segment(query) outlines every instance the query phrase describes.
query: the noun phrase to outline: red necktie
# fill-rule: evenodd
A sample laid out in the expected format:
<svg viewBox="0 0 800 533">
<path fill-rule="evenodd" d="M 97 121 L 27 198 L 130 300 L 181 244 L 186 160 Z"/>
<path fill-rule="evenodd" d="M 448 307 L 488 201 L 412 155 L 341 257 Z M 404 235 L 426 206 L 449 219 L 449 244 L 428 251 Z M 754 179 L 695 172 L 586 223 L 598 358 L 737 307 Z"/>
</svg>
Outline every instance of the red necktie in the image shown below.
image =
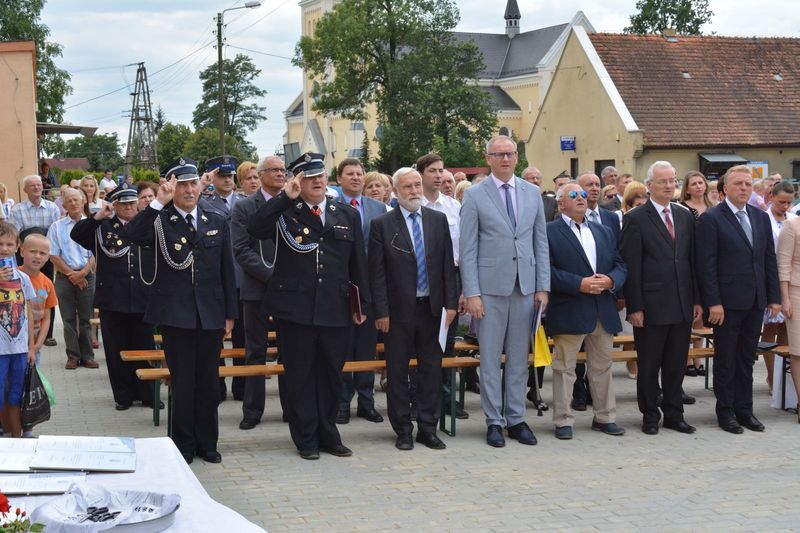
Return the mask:
<svg viewBox="0 0 800 533">
<path fill-rule="evenodd" d="M 357 199 L 353 198 L 350 202 L 350 205 L 357 209 L 358 209 L 358 203 Z"/>
<path fill-rule="evenodd" d="M 321 213 L 319 206 L 315 205 L 316 206 L 312 206 L 311 211 L 315 216 L 320 217 Z"/>
<path fill-rule="evenodd" d="M 673 241 L 675 240 L 675 235 L 674 226 L 670 214 L 669 208 L 668 207 L 664 209 L 665 221 L 668 233 L 669 233 Z"/>
</svg>

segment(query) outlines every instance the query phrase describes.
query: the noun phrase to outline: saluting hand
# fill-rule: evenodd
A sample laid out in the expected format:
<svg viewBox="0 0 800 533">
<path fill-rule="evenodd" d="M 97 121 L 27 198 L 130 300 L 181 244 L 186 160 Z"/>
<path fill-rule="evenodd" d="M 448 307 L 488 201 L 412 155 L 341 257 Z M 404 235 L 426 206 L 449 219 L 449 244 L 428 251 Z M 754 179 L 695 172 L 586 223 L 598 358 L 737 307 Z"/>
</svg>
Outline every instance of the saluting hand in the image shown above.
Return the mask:
<svg viewBox="0 0 800 533">
<path fill-rule="evenodd" d="M 302 172 L 287 180 L 283 188 L 284 193 L 292 200 L 296 199 L 300 194 L 300 181 L 305 173 Z"/>
<path fill-rule="evenodd" d="M 114 211 L 111 204 L 107 202 L 103 202 L 101 207 L 94 215 L 94 219 L 98 221 L 109 218 L 113 217 Z"/>
<path fill-rule="evenodd" d="M 173 198 L 175 191 L 177 181 L 176 177 L 172 176 L 169 180 L 163 182 L 160 186 L 157 193 L 157 199 L 163 206 L 170 202 Z"/>
</svg>

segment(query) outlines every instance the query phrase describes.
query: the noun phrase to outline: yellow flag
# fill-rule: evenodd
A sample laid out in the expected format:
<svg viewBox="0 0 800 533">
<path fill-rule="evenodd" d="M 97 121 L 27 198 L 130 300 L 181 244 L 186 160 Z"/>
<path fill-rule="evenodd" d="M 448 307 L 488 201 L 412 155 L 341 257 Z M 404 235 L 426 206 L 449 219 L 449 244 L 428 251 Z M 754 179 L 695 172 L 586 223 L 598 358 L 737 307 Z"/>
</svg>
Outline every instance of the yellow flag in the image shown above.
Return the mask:
<svg viewBox="0 0 800 533">
<path fill-rule="evenodd" d="M 541 367 L 550 366 L 552 363 L 552 356 L 544 329 L 540 324 L 535 336 L 534 349 L 534 367 Z"/>
</svg>

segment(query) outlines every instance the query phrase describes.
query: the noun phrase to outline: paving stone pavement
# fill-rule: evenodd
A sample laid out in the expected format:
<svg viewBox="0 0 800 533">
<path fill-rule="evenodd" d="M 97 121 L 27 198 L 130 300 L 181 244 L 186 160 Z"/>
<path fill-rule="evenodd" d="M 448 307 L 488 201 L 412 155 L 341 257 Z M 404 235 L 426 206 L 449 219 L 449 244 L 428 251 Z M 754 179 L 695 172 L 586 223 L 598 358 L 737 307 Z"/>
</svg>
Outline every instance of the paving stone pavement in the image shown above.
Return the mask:
<svg viewBox="0 0 800 533">
<path fill-rule="evenodd" d="M 396 451 L 389 423 L 375 424 L 353 417 L 350 424 L 340 427 L 344 442 L 355 451 L 351 459 L 323 455 L 319 461 L 300 460 L 280 419 L 276 379 L 268 380 L 267 412 L 261 425 L 250 431 L 238 430 L 242 404 L 228 399 L 219 408 L 221 465 L 210 465 L 197 460 L 190 466 L 211 496 L 269 531 L 297 530 L 334 532 L 397 530 L 529 531 L 534 530 L 592 531 L 687 530 L 794 530 L 800 528 L 800 462 L 800 425 L 797 416 L 770 408 L 762 361 L 756 365 L 755 412 L 768 429 L 763 433 L 727 434 L 715 426 L 713 392 L 704 389 L 702 377 L 685 378 L 685 390 L 699 401 L 686 409 L 686 420 L 699 428 L 691 437 L 663 429 L 657 437 L 641 434 L 634 381 L 627 378 L 624 364 L 615 368 L 619 423 L 628 429 L 624 437 L 610 437 L 590 430 L 591 412 L 578 413 L 573 441 L 555 440 L 549 411 L 539 418 L 530 409 L 527 418 L 540 442 L 532 448 L 510 440 L 504 449 L 493 449 L 484 444 L 485 429 L 478 395 L 467 393 L 468 420 L 459 421 L 457 438 L 440 435 L 449 448 L 441 452 L 418 446 L 411 452 Z M 135 407 L 123 412 L 115 412 L 102 349 L 95 351 L 101 369 L 64 370 L 63 335 L 57 318 L 57 346 L 43 349 L 42 366 L 58 397 L 51 420 L 37 428 L 37 434 L 112 435 L 146 437 L 166 435 L 166 426 L 153 427 L 150 409 Z M 376 393 L 377 408 L 386 416 L 386 394 Z M 548 370 L 543 395 L 548 403 L 551 395 Z"/>
</svg>

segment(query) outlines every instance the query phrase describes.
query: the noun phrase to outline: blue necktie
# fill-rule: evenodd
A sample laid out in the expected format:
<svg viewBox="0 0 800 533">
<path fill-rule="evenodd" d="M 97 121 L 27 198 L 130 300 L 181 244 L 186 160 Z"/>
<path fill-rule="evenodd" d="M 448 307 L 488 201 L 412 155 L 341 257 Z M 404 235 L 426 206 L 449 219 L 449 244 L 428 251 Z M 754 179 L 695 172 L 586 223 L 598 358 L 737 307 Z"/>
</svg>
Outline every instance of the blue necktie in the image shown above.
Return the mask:
<svg viewBox="0 0 800 533">
<path fill-rule="evenodd" d="M 425 249 L 419 220 L 420 216 L 418 212 L 414 212 L 409 215 L 412 221 L 413 236 L 415 253 L 417 266 L 417 292 L 425 292 L 428 288 L 428 276 L 427 271 Z"/>
<path fill-rule="evenodd" d="M 501 186 L 505 192 L 505 198 L 507 213 L 510 219 L 512 226 L 512 228 L 516 229 L 516 219 L 512 201 L 511 196 L 510 184 L 506 183 Z"/>
</svg>

